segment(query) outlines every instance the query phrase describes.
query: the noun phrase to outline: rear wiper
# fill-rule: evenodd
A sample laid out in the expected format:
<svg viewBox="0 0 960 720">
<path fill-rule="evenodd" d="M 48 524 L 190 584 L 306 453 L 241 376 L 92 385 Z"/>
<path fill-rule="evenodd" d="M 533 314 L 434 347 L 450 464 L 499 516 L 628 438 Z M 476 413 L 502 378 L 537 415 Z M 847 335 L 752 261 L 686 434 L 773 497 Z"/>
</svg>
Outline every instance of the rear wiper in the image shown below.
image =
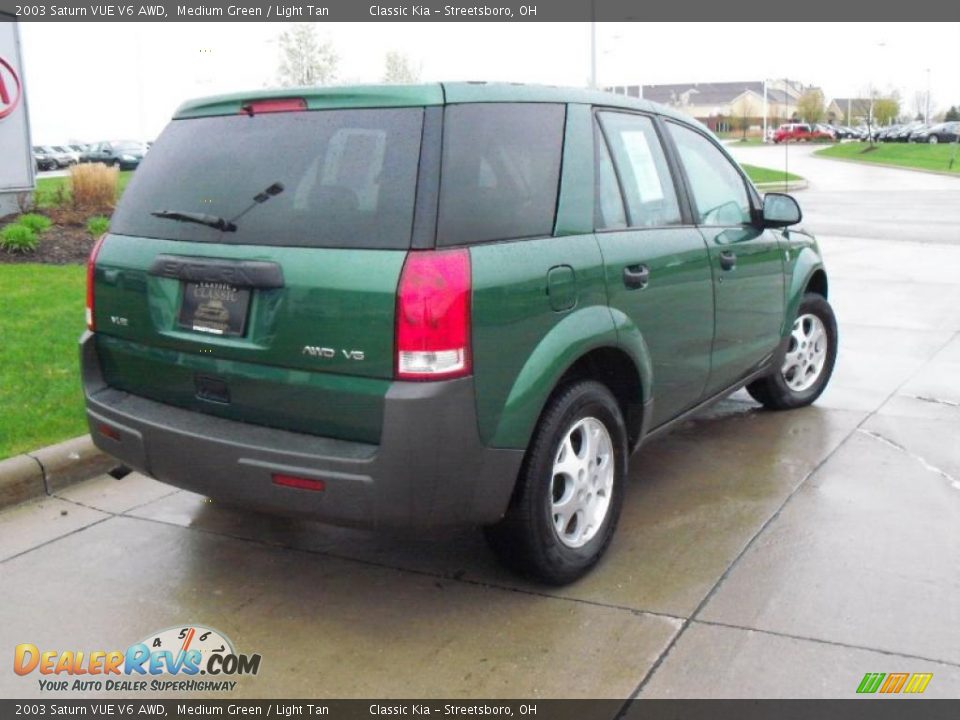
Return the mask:
<svg viewBox="0 0 960 720">
<path fill-rule="evenodd" d="M 234 223 L 218 216 L 200 213 L 163 210 L 150 213 L 152 216 L 180 221 L 200 224 L 217 229 L 223 232 L 234 232 L 238 229 Z"/>
</svg>

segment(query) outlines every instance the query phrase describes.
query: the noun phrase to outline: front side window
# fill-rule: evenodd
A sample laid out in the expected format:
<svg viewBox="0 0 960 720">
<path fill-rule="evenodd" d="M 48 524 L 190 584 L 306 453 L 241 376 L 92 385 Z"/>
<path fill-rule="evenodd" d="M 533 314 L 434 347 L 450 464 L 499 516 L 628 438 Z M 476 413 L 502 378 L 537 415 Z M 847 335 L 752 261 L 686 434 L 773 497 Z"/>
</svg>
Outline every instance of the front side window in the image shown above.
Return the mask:
<svg viewBox="0 0 960 720">
<path fill-rule="evenodd" d="M 713 143 L 700 133 L 672 122 L 667 124 L 676 145 L 688 179 L 695 204 L 698 224 L 713 226 L 731 226 L 747 224 L 751 221 L 751 209 L 747 188 L 742 176 L 733 164 Z"/>
<path fill-rule="evenodd" d="M 488 241 L 552 235 L 554 224 L 563 144 L 565 106 L 556 104 L 512 103 L 475 103 L 449 106 L 445 111 L 437 236 L 438 245 L 459 245 Z"/>
<path fill-rule="evenodd" d="M 631 227 L 659 227 L 680 224 L 681 216 L 677 197 L 664 153 L 651 118 L 645 116 L 622 113 L 604 112 L 599 114 L 604 133 L 608 141 L 623 191 Z"/>
</svg>

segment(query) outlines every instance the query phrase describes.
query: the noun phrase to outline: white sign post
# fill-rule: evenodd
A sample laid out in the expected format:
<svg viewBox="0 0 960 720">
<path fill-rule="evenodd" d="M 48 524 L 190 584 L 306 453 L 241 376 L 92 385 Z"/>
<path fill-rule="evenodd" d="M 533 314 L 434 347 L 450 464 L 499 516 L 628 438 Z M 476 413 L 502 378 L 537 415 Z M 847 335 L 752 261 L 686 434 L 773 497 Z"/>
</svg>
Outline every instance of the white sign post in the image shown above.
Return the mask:
<svg viewBox="0 0 960 720">
<path fill-rule="evenodd" d="M 24 193 L 32 192 L 35 186 L 34 167 L 30 140 L 29 123 L 20 41 L 17 23 L 11 15 L 0 12 L 0 217 L 18 211 L 18 197 Z"/>
</svg>

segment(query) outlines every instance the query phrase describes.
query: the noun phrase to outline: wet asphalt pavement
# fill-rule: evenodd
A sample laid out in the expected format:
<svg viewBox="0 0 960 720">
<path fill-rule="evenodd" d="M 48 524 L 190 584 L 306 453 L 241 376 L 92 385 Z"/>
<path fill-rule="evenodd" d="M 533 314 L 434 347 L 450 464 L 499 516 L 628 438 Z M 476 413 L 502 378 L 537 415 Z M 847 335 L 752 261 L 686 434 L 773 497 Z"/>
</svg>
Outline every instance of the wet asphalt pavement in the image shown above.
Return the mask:
<svg viewBox="0 0 960 720">
<path fill-rule="evenodd" d="M 590 576 L 560 590 L 531 585 L 500 569 L 475 531 L 383 535 L 231 510 L 134 474 L 118 480 L 106 475 L 0 514 L 0 649 L 26 642 L 53 649 L 121 649 L 157 630 L 195 622 L 222 630 L 240 651 L 263 655 L 260 675 L 242 680 L 232 697 L 631 697 L 852 697 L 865 672 L 934 673 L 924 697 L 960 697 L 960 268 L 960 180 L 821 160 L 794 146 L 790 169 L 810 179 L 810 189 L 798 194 L 809 228 L 820 233 L 841 334 L 838 366 L 828 391 L 812 408 L 782 413 L 763 412 L 742 392 L 635 455 L 621 525 L 607 556 Z M 40 696 L 36 675 L 18 678 L 5 666 L 0 673 L 0 697 Z M 736 150 L 743 161 L 772 167 L 781 148 Z"/>
</svg>

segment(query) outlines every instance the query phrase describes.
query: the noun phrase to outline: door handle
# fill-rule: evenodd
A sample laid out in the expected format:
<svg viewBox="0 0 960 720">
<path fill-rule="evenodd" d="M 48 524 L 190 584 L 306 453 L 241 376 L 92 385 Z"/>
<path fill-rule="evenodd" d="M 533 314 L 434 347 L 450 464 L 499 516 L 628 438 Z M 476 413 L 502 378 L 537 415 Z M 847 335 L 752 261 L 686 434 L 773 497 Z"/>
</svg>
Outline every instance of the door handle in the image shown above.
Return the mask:
<svg viewBox="0 0 960 720">
<path fill-rule="evenodd" d="M 727 271 L 735 268 L 736 264 L 736 254 L 731 251 L 724 251 L 719 254 L 719 261 L 721 269 Z"/>
<path fill-rule="evenodd" d="M 625 267 L 623 271 L 623 281 L 625 286 L 629 289 L 642 289 L 646 287 L 649 281 L 649 277 L 650 273 L 649 268 L 645 265 L 639 264 Z"/>
</svg>

